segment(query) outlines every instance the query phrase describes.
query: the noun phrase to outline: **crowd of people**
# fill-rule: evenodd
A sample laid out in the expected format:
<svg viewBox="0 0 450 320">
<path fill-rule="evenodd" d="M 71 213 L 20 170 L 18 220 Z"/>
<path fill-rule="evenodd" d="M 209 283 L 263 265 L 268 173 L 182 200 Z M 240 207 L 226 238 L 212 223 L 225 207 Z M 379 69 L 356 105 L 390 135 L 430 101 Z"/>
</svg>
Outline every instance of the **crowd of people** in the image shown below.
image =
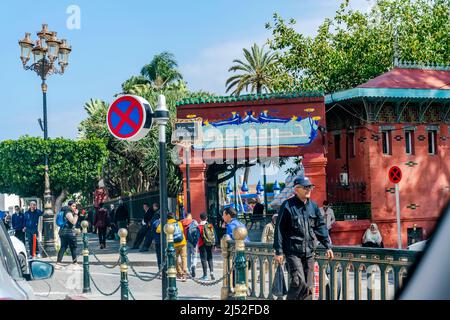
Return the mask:
<svg viewBox="0 0 450 320">
<path fill-rule="evenodd" d="M 275 251 L 275 260 L 280 264 L 285 261 L 291 278 L 287 299 L 305 299 L 311 296 L 311 281 L 314 260 L 313 255 L 318 240 L 326 248 L 329 259 L 333 258 L 330 233 L 336 220 L 333 209 L 326 200 L 320 208 L 309 198 L 314 186 L 307 177 L 301 177 L 294 180 L 294 196 L 284 201 L 278 213 L 273 215 L 271 221 L 264 227 L 260 242 L 272 244 Z M 238 218 L 238 212 L 232 207 L 225 207 L 222 212 L 219 226 L 209 223 L 207 213 L 201 213 L 198 221 L 190 214 L 178 218 L 176 214 L 169 212 L 167 223 L 174 225 L 173 241 L 176 254 L 177 280 L 187 281 L 188 276 L 196 278 L 197 255 L 200 257 L 202 272 L 201 280 L 214 280 L 214 250 L 219 241 L 216 232 L 217 227 L 234 240 L 234 228 L 246 226 Z M 87 212 L 81 208 L 73 201 L 61 209 L 65 221 L 59 231 L 61 246 L 58 254 L 56 267 L 59 268 L 66 250 L 70 250 L 73 264 L 77 265 L 77 238 L 82 220 L 90 221 L 90 232 L 98 234 L 100 249 L 106 248 L 106 239 L 118 240 L 118 229 L 130 227 L 130 215 L 124 203 L 120 200 L 116 209 L 112 204 L 108 209 L 102 204 L 95 211 Z M 40 250 L 35 244 L 38 233 L 38 224 L 43 212 L 37 208 L 36 202 L 31 201 L 26 212 L 16 205 L 13 214 L 3 213 L 0 217 L 8 228 L 14 229 L 16 237 L 28 245 L 30 254 L 39 256 Z M 161 234 L 161 219 L 158 203 L 149 204 L 143 203 L 143 216 L 140 222 L 140 227 L 133 242 L 132 248 L 141 252 L 149 251 L 153 243 L 159 269 L 162 267 Z M 381 233 L 373 222 L 364 234 L 361 243 L 363 247 L 383 247 Z M 255 206 L 255 211 L 264 210 L 264 206 L 259 201 Z M 265 264 L 263 272 L 267 272 L 269 266 Z M 306 244 L 297 243 L 301 237 Z M 309 219 L 302 220 L 303 215 Z M 314 237 L 306 236 L 315 233 Z M 244 241 L 249 241 L 248 236 Z"/>
</svg>

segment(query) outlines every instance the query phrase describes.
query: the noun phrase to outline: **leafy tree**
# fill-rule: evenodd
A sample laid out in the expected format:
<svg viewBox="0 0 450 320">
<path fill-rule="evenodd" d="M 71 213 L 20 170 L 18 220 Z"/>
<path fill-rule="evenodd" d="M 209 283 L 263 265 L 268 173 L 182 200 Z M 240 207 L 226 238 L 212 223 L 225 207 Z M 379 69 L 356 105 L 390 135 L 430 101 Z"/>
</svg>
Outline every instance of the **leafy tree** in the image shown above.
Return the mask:
<svg viewBox="0 0 450 320">
<path fill-rule="evenodd" d="M 8 140 L 0 142 L 0 192 L 14 194 L 24 197 L 37 196 L 42 198 L 44 191 L 44 166 L 45 153 L 49 154 L 49 174 L 52 193 L 54 197 L 55 209 L 58 210 L 68 195 L 80 192 L 92 192 L 101 174 L 101 168 L 107 154 L 104 144 L 98 140 L 85 140 L 75 141 L 61 138 L 46 140 L 40 138 L 24 136 L 17 140 Z"/>
<path fill-rule="evenodd" d="M 81 122 L 79 128 L 80 136 L 90 139 L 94 137 L 103 140 L 109 152 L 108 158 L 103 168 L 103 177 L 111 197 L 122 196 L 146 191 L 156 188 L 159 183 L 159 144 L 158 129 L 155 125 L 141 141 L 131 142 L 118 140 L 112 137 L 107 128 L 105 120 L 109 104 L 103 101 L 91 99 L 84 107 L 89 117 Z M 183 80 L 173 80 L 169 82 L 165 82 L 164 86 L 158 86 L 149 81 L 141 81 L 143 76 L 137 76 L 128 80 L 122 85 L 123 93 L 141 96 L 147 100 L 155 109 L 160 93 L 165 95 L 170 117 L 166 130 L 168 175 L 169 192 L 174 194 L 180 191 L 182 175 L 178 167 L 173 161 L 170 155 L 173 148 L 171 142 L 172 126 L 176 119 L 176 102 L 184 98 L 195 96 L 212 96 L 205 92 L 190 92 Z M 158 56 L 151 61 L 159 60 Z"/>
<path fill-rule="evenodd" d="M 369 13 L 351 10 L 348 0 L 342 3 L 333 19 L 328 18 L 321 24 L 315 37 L 306 36 L 294 30 L 295 20 L 291 19 L 287 22 L 278 15 L 274 14 L 274 23 L 265 26 L 272 31 L 273 39 L 268 40 L 270 47 L 279 53 L 279 61 L 282 67 L 295 81 L 287 81 L 285 85 L 278 83 L 280 89 L 287 91 L 297 89 L 310 90 L 322 90 L 328 93 L 354 87 L 371 79 L 393 68 L 394 56 L 394 49 L 396 42 L 398 58 L 406 61 L 429 62 L 445 64 L 450 62 L 450 17 L 449 12 L 450 0 L 378 0 Z"/>
<path fill-rule="evenodd" d="M 177 69 L 178 65 L 175 59 L 174 55 L 168 52 L 162 52 L 161 54 L 155 55 L 151 62 L 143 67 L 141 71 L 141 76 L 148 80 L 150 84 L 154 85 L 156 89 L 161 89 L 170 83 L 182 79 L 181 73 Z M 143 78 L 135 78 L 135 80 L 143 81 Z"/>
<path fill-rule="evenodd" d="M 233 72 L 242 71 L 242 73 L 230 77 L 226 82 L 227 89 L 225 90 L 228 92 L 233 89 L 232 95 L 239 95 L 243 90 L 260 94 L 264 91 L 269 92 L 271 91 L 272 72 L 271 71 L 277 59 L 276 55 L 272 52 L 268 51 L 264 51 L 264 46 L 260 48 L 256 43 L 251 47 L 251 52 L 247 49 L 243 49 L 245 61 L 237 59 L 233 60 L 234 65 L 228 69 L 229 72 Z"/>
</svg>

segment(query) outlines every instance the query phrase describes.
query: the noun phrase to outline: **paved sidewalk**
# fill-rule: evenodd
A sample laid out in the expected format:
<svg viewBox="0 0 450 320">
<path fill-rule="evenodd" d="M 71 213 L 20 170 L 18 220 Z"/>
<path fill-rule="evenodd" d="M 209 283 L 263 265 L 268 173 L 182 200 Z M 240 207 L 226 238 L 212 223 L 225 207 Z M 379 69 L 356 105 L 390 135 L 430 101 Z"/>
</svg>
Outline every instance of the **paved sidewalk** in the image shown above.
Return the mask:
<svg viewBox="0 0 450 320">
<path fill-rule="evenodd" d="M 71 257 L 66 255 L 63 260 L 65 267 L 61 270 L 55 270 L 55 274 L 51 279 L 42 281 L 34 281 L 30 283 L 37 297 L 41 299 L 64 299 L 68 297 L 75 299 L 110 300 L 120 300 L 120 289 L 114 294 L 110 296 L 105 296 L 100 293 L 91 281 L 91 294 L 82 294 L 83 281 L 82 256 L 78 259 L 79 267 L 75 268 L 69 264 Z M 112 269 L 106 268 L 90 254 L 90 273 L 98 287 L 105 293 L 112 293 L 120 284 L 120 271 L 118 266 Z M 189 280 L 185 282 L 177 281 L 178 295 L 179 299 L 187 300 L 220 299 L 221 282 L 213 286 L 202 286 Z M 150 282 L 145 282 L 137 278 L 129 267 L 128 272 L 129 287 L 136 300 L 161 300 L 161 279 L 156 279 Z M 128 249 L 128 258 L 133 267 L 141 276 L 150 277 L 157 272 L 157 263 L 154 248 L 149 252 L 143 252 Z M 96 254 L 101 261 L 110 266 L 116 264 L 119 258 L 119 241 L 108 240 L 106 249 L 101 250 L 98 245 L 97 235 L 89 234 L 89 245 L 90 251 Z M 222 265 L 222 257 L 219 250 L 214 253 L 214 272 L 216 279 L 221 278 L 223 273 Z M 202 276 L 201 262 L 198 256 L 197 263 L 197 277 Z M 81 253 L 83 244 L 79 240 L 77 252 Z M 44 261 L 54 262 L 57 258 L 47 259 L 40 259 Z"/>
</svg>

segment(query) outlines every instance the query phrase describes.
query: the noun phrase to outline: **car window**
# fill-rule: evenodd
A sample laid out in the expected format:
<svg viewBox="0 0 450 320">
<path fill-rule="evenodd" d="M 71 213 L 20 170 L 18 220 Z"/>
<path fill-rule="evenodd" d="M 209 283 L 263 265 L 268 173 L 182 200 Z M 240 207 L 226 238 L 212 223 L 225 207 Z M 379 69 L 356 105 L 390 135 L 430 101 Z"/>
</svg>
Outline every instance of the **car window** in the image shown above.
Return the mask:
<svg viewBox="0 0 450 320">
<path fill-rule="evenodd" d="M 17 280 L 22 278 L 21 270 L 16 257 L 14 249 L 11 243 L 4 224 L 0 220 L 0 261 L 1 261 L 12 278 Z"/>
</svg>

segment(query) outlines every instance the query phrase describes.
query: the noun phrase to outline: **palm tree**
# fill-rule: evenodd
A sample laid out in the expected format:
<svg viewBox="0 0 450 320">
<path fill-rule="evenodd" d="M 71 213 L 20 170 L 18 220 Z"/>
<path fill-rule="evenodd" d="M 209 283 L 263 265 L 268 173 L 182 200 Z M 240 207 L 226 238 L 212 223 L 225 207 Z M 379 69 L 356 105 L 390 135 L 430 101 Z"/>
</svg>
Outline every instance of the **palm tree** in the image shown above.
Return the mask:
<svg viewBox="0 0 450 320">
<path fill-rule="evenodd" d="M 182 79 L 182 75 L 177 69 L 178 65 L 175 59 L 174 55 L 168 52 L 162 52 L 161 54 L 155 55 L 151 62 L 143 67 L 141 71 L 141 75 L 147 79 L 159 90 L 163 88 L 168 84 L 175 81 Z"/>
<path fill-rule="evenodd" d="M 277 57 L 276 54 L 270 51 L 264 51 L 264 46 L 260 48 L 255 42 L 251 49 L 251 54 L 248 49 L 243 49 L 246 62 L 236 59 L 232 61 L 236 64 L 229 68 L 229 72 L 243 71 L 243 73 L 232 76 L 226 82 L 227 92 L 234 88 L 232 95 L 237 95 L 238 97 L 243 90 L 248 91 L 249 86 L 251 88 L 250 92 L 255 92 L 260 95 L 263 91 L 270 92 L 272 85 L 272 79 L 271 72 L 277 61 Z M 245 167 L 244 176 L 244 180 L 247 184 L 251 167 Z"/>
<path fill-rule="evenodd" d="M 226 92 L 228 92 L 233 89 L 232 95 L 239 95 L 243 90 L 248 91 L 250 86 L 250 92 L 255 92 L 260 95 L 263 91 L 270 92 L 272 87 L 271 83 L 272 79 L 271 75 L 271 71 L 277 60 L 276 54 L 270 51 L 264 51 L 264 46 L 260 48 L 256 43 L 251 47 L 251 52 L 245 48 L 243 49 L 245 60 L 244 62 L 238 59 L 232 61 L 236 64 L 229 68 L 229 72 L 243 71 L 243 73 L 232 76 L 226 82 L 227 87 Z"/>
</svg>

